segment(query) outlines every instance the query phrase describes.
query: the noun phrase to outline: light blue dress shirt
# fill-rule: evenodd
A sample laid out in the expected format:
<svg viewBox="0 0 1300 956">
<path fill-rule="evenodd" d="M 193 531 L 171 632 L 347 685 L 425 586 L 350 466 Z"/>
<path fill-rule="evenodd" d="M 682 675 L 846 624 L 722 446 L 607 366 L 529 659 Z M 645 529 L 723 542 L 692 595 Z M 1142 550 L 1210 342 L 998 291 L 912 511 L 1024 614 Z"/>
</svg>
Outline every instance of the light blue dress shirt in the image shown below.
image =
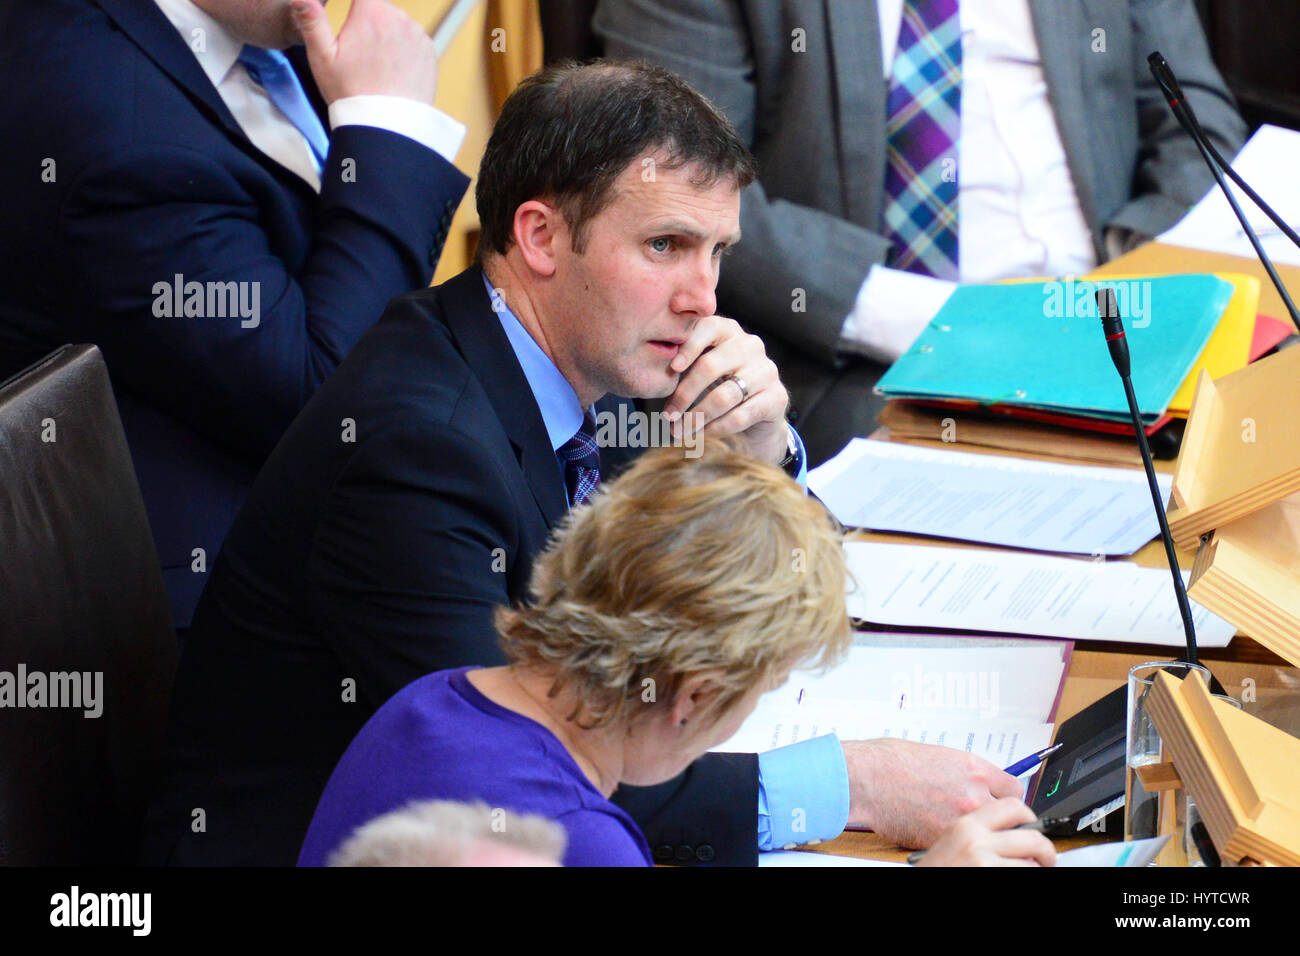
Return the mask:
<svg viewBox="0 0 1300 956">
<path fill-rule="evenodd" d="M 843 750 L 836 736 L 832 734 L 759 754 L 758 848 L 764 851 L 791 845 L 835 838 L 845 828 L 849 809 L 849 782 Z M 555 452 L 579 430 L 586 412 L 594 412 L 594 408 L 584 410 L 574 389 L 493 288 L 485 275 L 483 279 L 493 306 L 538 405 L 552 446 Z M 806 486 L 806 454 L 799 434 L 792 428 L 800 463 L 798 482 Z"/>
</svg>

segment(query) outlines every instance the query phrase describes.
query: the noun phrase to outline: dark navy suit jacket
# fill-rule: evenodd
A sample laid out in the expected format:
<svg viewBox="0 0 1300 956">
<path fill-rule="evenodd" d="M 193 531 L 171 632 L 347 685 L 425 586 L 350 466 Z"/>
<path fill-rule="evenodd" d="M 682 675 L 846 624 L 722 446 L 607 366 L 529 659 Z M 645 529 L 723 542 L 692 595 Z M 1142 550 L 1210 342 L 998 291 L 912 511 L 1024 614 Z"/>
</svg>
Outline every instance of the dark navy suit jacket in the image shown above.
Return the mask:
<svg viewBox="0 0 1300 956">
<path fill-rule="evenodd" d="M 436 288 L 396 300 L 296 419 L 265 465 L 215 565 L 182 657 L 174 696 L 165 789 L 149 814 L 146 863 L 292 865 L 330 772 L 364 722 L 395 692 L 430 671 L 503 662 L 492 620 L 494 608 L 523 598 L 533 559 L 567 508 L 564 480 L 540 412 L 476 267 Z M 757 759 L 752 755 L 708 755 L 668 785 L 622 791 L 615 798 L 638 822 L 659 854 L 687 862 L 754 863 L 757 857 Z M 602 449 L 602 472 L 619 468 L 619 449 Z M 206 829 L 195 833 L 193 808 L 205 808 Z"/>
<path fill-rule="evenodd" d="M 212 562 L 262 462 L 299 410 L 396 295 L 427 285 L 468 179 L 445 160 L 410 138 L 374 128 L 349 125 L 334 131 L 318 196 L 306 182 L 262 153 L 244 135 L 178 31 L 151 0 L 24 0 L 0 6 L 0 83 L 6 101 L 0 119 L 0 379 L 66 342 L 94 342 L 107 360 L 178 626 L 187 626 Z M 256 283 L 261 306 L 256 327 L 238 317 L 172 317 L 155 315 L 155 285 L 183 281 Z M 328 128 L 318 94 L 299 55 L 294 64 Z"/>
</svg>

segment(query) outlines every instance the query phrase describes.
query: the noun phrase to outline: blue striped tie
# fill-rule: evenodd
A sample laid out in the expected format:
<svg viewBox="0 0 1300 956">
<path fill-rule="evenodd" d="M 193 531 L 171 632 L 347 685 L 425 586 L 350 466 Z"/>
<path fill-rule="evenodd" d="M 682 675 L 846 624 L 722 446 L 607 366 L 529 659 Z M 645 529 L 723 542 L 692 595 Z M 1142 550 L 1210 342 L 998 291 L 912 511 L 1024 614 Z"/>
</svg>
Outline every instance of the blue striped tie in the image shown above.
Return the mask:
<svg viewBox="0 0 1300 956">
<path fill-rule="evenodd" d="M 311 149 L 318 174 L 322 170 L 329 143 L 328 136 L 317 114 L 307 97 L 287 57 L 280 51 L 245 45 L 237 58 L 254 82 L 263 88 L 272 103 L 303 135 Z"/>
<path fill-rule="evenodd" d="M 558 454 L 563 463 L 566 487 L 571 507 L 576 507 L 588 499 L 595 490 L 600 480 L 599 463 L 599 450 L 595 435 L 595 423 L 590 415 L 586 415 L 579 431 L 559 448 Z"/>
</svg>

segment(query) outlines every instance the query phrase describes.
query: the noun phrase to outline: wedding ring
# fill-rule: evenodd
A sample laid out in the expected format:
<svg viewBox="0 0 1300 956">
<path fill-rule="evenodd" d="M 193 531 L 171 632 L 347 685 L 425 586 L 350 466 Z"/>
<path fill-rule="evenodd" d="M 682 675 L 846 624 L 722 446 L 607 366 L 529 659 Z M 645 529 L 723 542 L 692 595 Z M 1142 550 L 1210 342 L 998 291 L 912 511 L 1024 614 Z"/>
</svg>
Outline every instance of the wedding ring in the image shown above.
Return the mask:
<svg viewBox="0 0 1300 956">
<path fill-rule="evenodd" d="M 725 378 L 735 383 L 741 391 L 742 395 L 741 404 L 749 398 L 749 392 L 745 382 L 742 378 L 733 374 L 728 374 Z"/>
</svg>

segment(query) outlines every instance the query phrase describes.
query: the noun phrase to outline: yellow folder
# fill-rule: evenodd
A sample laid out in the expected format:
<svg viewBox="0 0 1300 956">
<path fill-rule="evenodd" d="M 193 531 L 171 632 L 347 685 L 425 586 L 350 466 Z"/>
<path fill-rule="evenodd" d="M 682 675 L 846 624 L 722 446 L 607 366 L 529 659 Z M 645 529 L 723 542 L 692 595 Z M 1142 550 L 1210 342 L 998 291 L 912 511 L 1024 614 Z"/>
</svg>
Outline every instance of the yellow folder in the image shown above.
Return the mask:
<svg viewBox="0 0 1300 956">
<path fill-rule="evenodd" d="M 1173 417 L 1186 418 L 1190 410 L 1197 380 L 1202 369 L 1215 379 L 1247 366 L 1260 294 L 1260 281 L 1254 277 L 1239 273 L 1215 273 L 1219 278 L 1232 282 L 1235 291 L 1204 351 L 1172 399 L 1168 411 Z"/>
</svg>

